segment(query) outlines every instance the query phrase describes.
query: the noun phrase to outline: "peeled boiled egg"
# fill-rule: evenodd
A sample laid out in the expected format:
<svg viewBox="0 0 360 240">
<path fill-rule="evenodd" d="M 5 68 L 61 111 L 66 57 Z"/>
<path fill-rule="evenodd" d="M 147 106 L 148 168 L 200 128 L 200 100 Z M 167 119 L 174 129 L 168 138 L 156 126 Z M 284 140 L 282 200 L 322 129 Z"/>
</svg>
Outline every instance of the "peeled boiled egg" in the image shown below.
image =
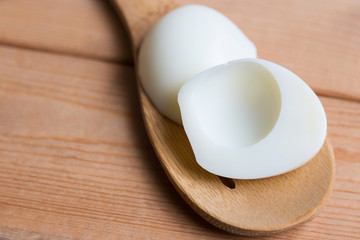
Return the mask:
<svg viewBox="0 0 360 240">
<path fill-rule="evenodd" d="M 214 66 L 225 63 L 231 60 L 246 58 L 257 58 L 256 49 L 254 45 L 233 22 L 219 12 L 208 7 L 197 5 L 188 5 L 174 10 L 163 17 L 150 31 L 146 36 L 141 46 L 139 54 L 139 73 L 142 85 L 145 91 L 157 109 L 166 116 L 177 123 L 181 124 L 181 117 L 177 99 L 178 92 L 184 83 L 202 71 Z"/>
<path fill-rule="evenodd" d="M 292 72 L 274 63 L 259 59 L 243 59 L 214 67 L 203 72 L 184 84 L 178 95 L 178 101 L 180 106 L 183 125 L 190 142 L 198 163 L 208 171 L 224 177 L 240 179 L 252 179 L 263 178 L 285 173 L 303 165 L 315 156 L 322 146 L 326 137 L 327 127 L 326 116 L 322 105 L 318 98 L 308 85 Z"/>
</svg>

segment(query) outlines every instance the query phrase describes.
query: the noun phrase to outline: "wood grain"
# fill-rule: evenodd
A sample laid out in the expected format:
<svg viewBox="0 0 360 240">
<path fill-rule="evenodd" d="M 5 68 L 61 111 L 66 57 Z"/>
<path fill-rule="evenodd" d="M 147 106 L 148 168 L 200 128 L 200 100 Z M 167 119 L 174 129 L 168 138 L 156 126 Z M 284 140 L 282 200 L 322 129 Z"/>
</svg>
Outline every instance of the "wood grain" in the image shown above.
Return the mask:
<svg viewBox="0 0 360 240">
<path fill-rule="evenodd" d="M 179 196 L 168 181 L 148 142 L 140 116 L 134 81 L 133 68 L 108 62 L 120 62 L 131 57 L 129 53 L 122 55 L 128 48 L 121 40 L 114 40 L 114 34 L 125 39 L 116 20 L 115 14 L 108 16 L 110 10 L 102 0 L 47 0 L 19 1 L 3 0 L 0 4 L 0 43 L 18 47 L 0 46 L 0 232 L 0 240 L 80 239 L 246 239 L 216 229 L 196 215 Z M 252 1 L 208 0 L 207 4 L 218 9 L 234 20 L 257 45 L 261 44 L 260 56 L 286 66 L 301 76 L 319 92 L 325 95 L 358 98 L 359 59 L 359 2 L 355 0 L 303 1 Z M 337 167 L 333 193 L 326 207 L 315 219 L 288 232 L 260 239 L 359 239 L 360 233 L 360 102 L 326 97 L 320 97 L 328 116 L 329 132 L 335 151 Z M 48 52 L 28 51 L 24 47 Z M 23 26 L 31 26 L 24 33 Z M 306 58 L 307 53 L 313 56 L 310 60 Z M 349 90 L 352 95 L 343 95 Z M 334 63 L 340 57 L 339 64 Z"/>
<path fill-rule="evenodd" d="M 2 0 L 0 3 L 0 44 L 7 44 L 34 49 L 68 54 L 100 59 L 114 62 L 131 63 L 131 50 L 123 27 L 119 24 L 118 19 L 110 5 L 106 0 L 15 0 Z"/>
<path fill-rule="evenodd" d="M 132 68 L 114 64 L 6 47 L 0 47 L 0 64 L 0 197 L 0 236 L 12 239 L 36 239 L 37 235 L 50 239 L 143 239 L 145 235 L 149 239 L 234 239 L 235 236 L 216 229 L 197 216 L 176 193 L 166 177 L 148 142 L 140 116 L 135 88 L 135 80 Z M 321 97 L 328 115 L 329 129 L 337 160 L 337 173 L 333 193 L 325 209 L 313 220 L 288 232 L 263 239 L 356 239 L 360 233 L 360 193 L 359 189 L 360 179 L 360 141 L 356 141 L 360 130 L 360 104 L 352 101 Z"/>
<path fill-rule="evenodd" d="M 257 0 L 178 0 L 179 5 L 194 3 L 204 4 L 219 10 L 235 22 L 257 46 L 259 57 L 275 62 L 288 68 L 304 79 L 318 94 L 360 100 L 360 83 L 357 78 L 360 74 L 360 0 L 330 0 L 304 1 L 290 0 L 286 1 L 278 0 L 267 1 Z M 126 42 L 122 28 L 119 24 L 107 1 L 103 0 L 34 0 L 30 2 L 25 0 L 2 0 L 0 4 L 0 43 L 27 47 L 103 59 L 113 61 L 129 63 L 131 56 L 129 46 Z M 167 10 L 163 6 L 161 11 Z"/>
</svg>

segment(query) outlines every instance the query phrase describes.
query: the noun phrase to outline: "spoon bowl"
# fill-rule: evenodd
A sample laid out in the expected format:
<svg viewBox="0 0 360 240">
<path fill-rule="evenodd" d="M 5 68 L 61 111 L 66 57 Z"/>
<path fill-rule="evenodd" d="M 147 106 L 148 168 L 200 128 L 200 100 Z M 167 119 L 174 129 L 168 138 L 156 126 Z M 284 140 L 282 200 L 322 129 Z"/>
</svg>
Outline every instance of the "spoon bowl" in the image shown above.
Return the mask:
<svg viewBox="0 0 360 240">
<path fill-rule="evenodd" d="M 252 236 L 266 235 L 286 230 L 312 219 L 323 207 L 331 192 L 335 173 L 335 161 L 332 147 L 327 137 L 321 149 L 315 157 L 303 166 L 288 173 L 268 178 L 252 180 L 236 180 L 219 177 L 206 171 L 197 164 L 188 139 L 182 126 L 177 124 L 160 114 L 148 98 L 141 85 L 137 73 L 137 84 L 141 107 L 146 128 L 154 149 L 168 177 L 181 196 L 199 215 L 212 224 L 219 228 L 236 234 Z M 137 55 L 141 41 L 152 25 L 164 15 L 176 7 L 175 2 L 162 0 L 153 1 L 139 0 L 112 0 L 127 28 L 130 35 L 134 56 L 135 64 L 137 60 Z"/>
</svg>

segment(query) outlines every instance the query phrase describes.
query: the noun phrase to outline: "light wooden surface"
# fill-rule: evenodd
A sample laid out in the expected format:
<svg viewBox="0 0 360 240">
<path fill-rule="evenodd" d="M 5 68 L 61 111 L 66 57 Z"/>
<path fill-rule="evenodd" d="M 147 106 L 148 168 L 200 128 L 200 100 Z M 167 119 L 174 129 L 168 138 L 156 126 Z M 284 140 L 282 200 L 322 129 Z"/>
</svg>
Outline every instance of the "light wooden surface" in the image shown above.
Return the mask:
<svg viewBox="0 0 360 240">
<path fill-rule="evenodd" d="M 0 140 L 0 239 L 214 239 L 246 239 L 216 229 L 196 215 L 171 186 L 151 148 L 142 123 L 136 94 L 134 72 L 127 62 L 131 59 L 129 47 L 110 40 L 117 36 L 123 38 L 122 26 L 116 19 L 107 2 L 96 0 L 49 1 L 42 0 L 24 1 L 2 0 L 0 6 Z M 320 1 L 221 1 L 206 1 L 233 19 L 259 47 L 259 56 L 285 65 L 298 74 L 315 89 L 324 105 L 328 119 L 329 135 L 334 146 L 337 167 L 334 190 L 326 207 L 315 219 L 290 231 L 262 239 L 359 239 L 360 232 L 360 101 L 351 99 L 359 99 L 359 14 L 360 2 L 356 0 Z M 106 27 L 98 27 L 95 31 L 102 40 L 95 43 L 71 24 L 79 20 L 79 16 L 85 16 L 84 27 L 88 31 L 95 23 Z M 76 14 L 70 14 L 65 18 L 66 11 L 60 11 L 56 14 L 33 14 L 50 2 L 54 4 L 46 10 L 51 13 L 55 9 L 70 9 L 69 4 L 79 6 Z M 65 39 L 58 41 L 53 37 L 35 38 L 55 30 Z M 81 50 L 72 48 L 72 39 L 76 35 L 81 43 Z M 18 35 L 23 24 L 27 22 L 26 35 Z M 46 26 L 41 27 L 32 19 L 41 19 Z M 86 6 L 91 6 L 99 10 L 85 11 Z"/>
<path fill-rule="evenodd" d="M 33 1 L 23 0 L 18 0 L 12 1 L 6 0 L 0 2 L 0 43 L 15 46 L 70 55 L 74 55 L 114 62 L 132 63 L 131 52 L 128 46 L 129 42 L 123 27 L 119 27 L 118 18 L 112 8 L 107 1 L 101 0 L 37 0 Z"/>
<path fill-rule="evenodd" d="M 333 150 L 330 140 L 327 139 L 318 154 L 306 165 L 289 173 L 270 178 L 253 180 L 238 180 L 219 177 L 206 171 L 198 165 L 183 127 L 173 122 L 158 112 L 148 97 L 141 85 L 141 79 L 137 72 L 137 80 L 138 92 L 145 125 L 149 138 L 161 164 L 175 188 L 187 203 L 202 217 L 210 223 L 219 228 L 235 234 L 246 236 L 264 236 L 287 230 L 312 219 L 324 206 L 332 190 L 335 172 L 335 162 Z M 140 43 L 156 21 L 176 7 L 176 3 L 172 1 L 156 0 L 151 1 L 141 0 L 113 0 L 112 2 L 128 31 L 131 39 L 135 62 L 135 70 L 137 66 L 137 54 L 140 49 Z"/>
</svg>

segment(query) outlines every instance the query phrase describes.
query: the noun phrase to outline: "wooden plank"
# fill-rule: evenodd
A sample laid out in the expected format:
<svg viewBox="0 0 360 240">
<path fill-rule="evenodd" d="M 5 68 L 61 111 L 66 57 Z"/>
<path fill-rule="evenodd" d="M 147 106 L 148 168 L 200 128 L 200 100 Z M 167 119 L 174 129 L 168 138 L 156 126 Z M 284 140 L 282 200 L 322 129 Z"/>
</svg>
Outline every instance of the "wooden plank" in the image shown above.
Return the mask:
<svg viewBox="0 0 360 240">
<path fill-rule="evenodd" d="M 0 237 L 11 239 L 36 239 L 39 235 L 47 239 L 164 239 L 233 239 L 234 235 L 216 229 L 196 215 L 179 196 L 168 181 L 151 148 L 142 123 L 136 95 L 133 68 L 116 64 L 6 47 L 0 48 L 0 81 Z M 360 166 L 360 102 L 321 97 L 328 116 L 329 133 L 333 143 L 337 160 L 337 171 L 334 190 L 328 204 L 317 218 L 293 230 L 263 239 L 356 239 L 360 234 L 360 177 L 358 173 Z"/>
<path fill-rule="evenodd" d="M 243 31 L 257 46 L 259 58 L 270 60 L 286 67 L 294 72 L 310 85 L 318 94 L 360 100 L 360 56 L 360 0 L 332 0 L 304 1 L 290 0 L 286 1 L 278 0 L 267 1 L 257 0 L 243 0 L 239 1 L 229 0 L 181 0 L 181 4 L 197 3 L 207 5 L 216 9 L 223 13 L 235 22 Z"/>
<path fill-rule="evenodd" d="M 30 1 L 26 0 L 3 0 L 0 4 L 0 44 L 5 44 L 47 51 L 57 52 L 118 62 L 131 63 L 132 59 L 128 40 L 123 27 L 119 22 L 117 17 L 107 1 L 101 0 L 34 0 Z"/>
<path fill-rule="evenodd" d="M 45 240 L 73 240 L 70 238 L 68 238 L 54 235 L 41 233 L 42 232 L 27 231 L 20 229 L 6 227 L 0 226 L 0 232 L 3 236 L 0 236 L 0 240 L 14 240 L 12 239 L 21 240 L 40 240 L 38 239 Z"/>
<path fill-rule="evenodd" d="M 318 94 L 360 100 L 360 83 L 358 79 L 360 75 L 360 2 L 356 0 L 333 0 L 303 1 L 291 0 L 287 1 L 275 0 L 271 1 L 253 0 L 236 1 L 232 0 L 179 0 L 180 4 L 201 3 L 217 9 L 232 19 L 257 45 L 259 57 L 281 64 L 293 71 L 305 80 Z M 96 58 L 110 61 L 125 62 L 131 62 L 131 55 L 124 31 L 107 1 L 91 0 L 20 0 L 16 1 L 2 0 L 0 6 L 0 43 Z"/>
</svg>

